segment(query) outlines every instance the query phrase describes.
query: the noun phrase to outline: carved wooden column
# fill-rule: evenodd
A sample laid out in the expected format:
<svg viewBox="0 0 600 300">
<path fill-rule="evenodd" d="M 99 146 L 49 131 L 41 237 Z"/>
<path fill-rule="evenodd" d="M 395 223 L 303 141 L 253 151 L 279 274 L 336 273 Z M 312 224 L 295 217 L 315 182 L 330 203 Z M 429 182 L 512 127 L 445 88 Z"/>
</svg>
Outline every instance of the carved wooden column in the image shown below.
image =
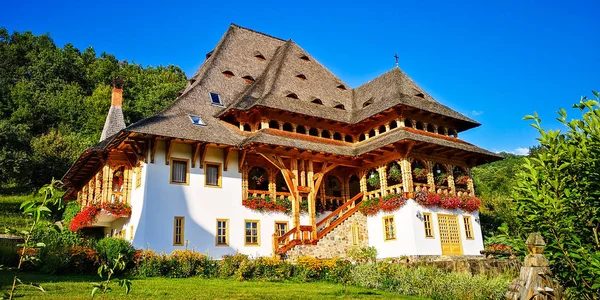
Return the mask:
<svg viewBox="0 0 600 300">
<path fill-rule="evenodd" d="M 405 118 L 401 118 L 396 120 L 398 127 L 405 127 L 405 122 L 404 124 Z"/>
<path fill-rule="evenodd" d="M 379 135 L 379 128 L 374 128 L 375 136 Z"/>
<path fill-rule="evenodd" d="M 386 132 L 391 130 L 389 122 L 388 124 L 385 124 Z"/>
<path fill-rule="evenodd" d="M 300 160 L 299 163 L 299 173 L 300 181 L 299 185 L 302 186 L 307 186 L 306 179 L 305 160 Z"/>
<path fill-rule="evenodd" d="M 307 178 L 308 184 L 310 191 L 308 199 L 308 212 L 312 229 L 311 232 L 311 240 L 315 240 L 317 236 L 316 217 L 316 201 L 317 191 L 315 186 L 315 182 L 313 179 L 314 172 L 313 167 L 313 161 L 308 159 L 307 174 Z M 304 166 L 304 160 L 303 163 Z"/>
<path fill-rule="evenodd" d="M 367 171 L 362 171 L 359 173 L 360 179 L 360 191 L 366 194 L 367 192 L 367 180 L 366 175 L 367 177 Z M 363 196 L 363 200 L 365 197 L 367 196 Z"/>
<path fill-rule="evenodd" d="M 246 200 L 248 195 L 248 177 L 249 167 L 245 165 L 243 165 L 242 168 L 242 200 Z"/>
<path fill-rule="evenodd" d="M 103 175 L 104 175 L 103 171 L 99 171 L 102 173 L 96 175 L 94 178 L 95 181 L 96 179 L 95 188 L 95 195 L 93 201 L 94 203 L 98 203 L 101 202 L 103 191 Z"/>
<path fill-rule="evenodd" d="M 411 160 L 410 158 L 404 158 L 398 161 L 399 166 L 400 164 L 402 174 L 403 186 L 403 191 L 409 193 L 407 192 L 412 192 L 414 191 L 413 186 L 412 171 Z"/>
<path fill-rule="evenodd" d="M 446 165 L 446 166 L 448 174 L 447 179 L 448 183 L 448 187 L 450 191 L 451 194 L 456 195 L 456 190 L 453 173 L 453 166 L 449 164 Z"/>
<path fill-rule="evenodd" d="M 435 192 L 436 190 L 433 166 L 434 166 L 434 162 L 430 161 L 425 161 L 425 163 L 427 171 L 427 183 L 429 187 L 429 191 L 431 191 Z"/>
<path fill-rule="evenodd" d="M 268 175 L 269 184 L 268 187 L 269 188 L 270 196 L 273 202 L 275 202 L 277 197 L 276 192 L 277 194 L 276 185 L 276 179 L 278 170 L 274 168 L 269 168 L 267 169 L 269 177 Z"/>
<path fill-rule="evenodd" d="M 291 202 L 292 200 L 292 204 L 293 226 L 296 231 L 294 235 L 295 239 L 302 239 L 300 231 L 300 203 L 301 199 L 298 191 L 296 189 L 296 193 L 292 197 Z M 296 188 L 299 184 L 298 175 L 299 177 L 298 168 L 298 162 L 296 158 L 290 158 L 290 170 L 293 175 L 292 181 Z"/>
<path fill-rule="evenodd" d="M 263 119 L 262 121 L 261 119 L 261 129 L 264 129 L 269 128 L 269 124 L 268 120 Z"/>
<path fill-rule="evenodd" d="M 296 133 L 297 131 L 297 126 L 299 125 L 295 124 L 292 123 L 292 132 Z"/>
<path fill-rule="evenodd" d="M 123 173 L 124 178 L 123 187 L 123 196 L 122 194 L 123 199 L 122 201 L 129 204 L 130 202 L 130 197 L 132 182 L 132 169 L 128 167 L 127 166 L 124 170 L 124 175 Z"/>
<path fill-rule="evenodd" d="M 467 176 L 468 176 L 467 187 L 468 192 L 471 196 L 475 196 L 474 188 L 474 184 L 472 176 L 471 168 L 466 168 Z"/>
<path fill-rule="evenodd" d="M 414 129 L 418 129 L 416 128 L 417 124 L 417 121 L 415 120 L 411 120 L 412 124 L 412 128 Z"/>
<path fill-rule="evenodd" d="M 434 133 L 438 134 L 438 125 L 433 125 L 434 131 Z"/>
<path fill-rule="evenodd" d="M 109 198 L 111 193 L 112 183 L 110 182 L 111 174 L 111 169 L 109 165 L 105 165 L 103 169 L 104 169 L 103 174 L 103 188 L 102 197 L 100 203 L 102 203 L 107 202 Z"/>
<path fill-rule="evenodd" d="M 380 190 L 381 196 L 386 196 L 387 192 L 387 165 L 385 164 L 383 165 L 378 167 L 378 171 L 380 179 Z"/>
</svg>

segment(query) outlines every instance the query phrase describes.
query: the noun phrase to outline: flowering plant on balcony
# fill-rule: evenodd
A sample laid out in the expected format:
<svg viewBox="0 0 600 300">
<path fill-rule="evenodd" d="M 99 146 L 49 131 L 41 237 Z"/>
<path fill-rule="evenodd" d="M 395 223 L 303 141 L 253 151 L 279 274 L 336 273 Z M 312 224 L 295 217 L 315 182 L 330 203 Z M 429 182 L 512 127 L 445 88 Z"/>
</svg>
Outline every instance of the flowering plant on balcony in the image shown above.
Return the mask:
<svg viewBox="0 0 600 300">
<path fill-rule="evenodd" d="M 438 185 L 447 185 L 448 183 L 448 174 L 446 173 L 440 173 L 439 175 L 435 176 L 435 184 Z"/>
<path fill-rule="evenodd" d="M 442 198 L 446 195 L 442 195 L 437 193 L 432 193 L 418 192 L 415 196 L 415 201 L 419 204 L 426 207 L 432 207 L 437 206 L 439 207 L 442 201 Z"/>
<path fill-rule="evenodd" d="M 418 181 L 426 181 L 427 179 L 427 171 L 424 169 L 426 168 L 415 167 L 412 172 L 413 176 L 413 178 L 417 180 Z"/>
<path fill-rule="evenodd" d="M 462 202 L 462 201 L 460 197 L 451 195 L 442 199 L 440 206 L 443 208 L 450 209 L 456 209 L 460 207 Z"/>
<path fill-rule="evenodd" d="M 375 188 L 379 188 L 380 186 L 380 177 L 378 172 L 372 171 L 367 178 L 367 182 L 371 187 Z"/>
<path fill-rule="evenodd" d="M 406 199 L 402 195 L 394 194 L 389 194 L 384 197 L 378 197 L 364 200 L 360 205 L 359 208 L 360 211 L 367 215 L 376 215 L 380 211 L 388 212 L 392 212 L 397 210 L 401 208 L 406 203 Z"/>
<path fill-rule="evenodd" d="M 466 186 L 468 182 L 469 178 L 468 176 L 464 175 L 460 175 L 456 177 L 455 182 L 456 185 Z"/>
<path fill-rule="evenodd" d="M 74 217 L 69 226 L 69 229 L 74 232 L 91 225 L 96 222 L 99 213 L 103 210 L 109 213 L 114 216 L 119 217 L 127 217 L 131 216 L 131 206 L 125 203 L 120 202 L 118 203 L 113 203 L 93 204 L 85 207 Z"/>
<path fill-rule="evenodd" d="M 460 197 L 461 201 L 461 203 L 460 208 L 464 210 L 464 211 L 473 212 L 479 209 L 479 208 L 481 204 L 481 200 L 474 196 L 470 196 L 465 194 Z"/>
<path fill-rule="evenodd" d="M 394 164 L 393 164 L 388 171 L 388 179 L 398 183 L 402 183 L 402 174 L 401 170 L 398 165 Z"/>
<path fill-rule="evenodd" d="M 288 208 L 284 200 L 274 201 L 268 196 L 265 196 L 264 198 L 251 196 L 241 202 L 246 208 L 260 212 L 281 212 L 286 213 L 288 212 Z M 289 206 L 291 207 L 291 203 Z"/>
</svg>

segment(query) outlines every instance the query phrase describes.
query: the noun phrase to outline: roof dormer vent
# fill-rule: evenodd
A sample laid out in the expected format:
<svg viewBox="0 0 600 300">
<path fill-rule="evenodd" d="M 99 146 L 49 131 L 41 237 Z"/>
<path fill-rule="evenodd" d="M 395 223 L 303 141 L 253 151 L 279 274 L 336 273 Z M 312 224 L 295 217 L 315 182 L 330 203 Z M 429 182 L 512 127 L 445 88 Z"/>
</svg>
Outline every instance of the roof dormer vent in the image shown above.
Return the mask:
<svg viewBox="0 0 600 300">
<path fill-rule="evenodd" d="M 255 51 L 254 56 L 257 60 L 262 61 L 266 60 L 266 59 L 259 51 Z"/>
<path fill-rule="evenodd" d="M 301 80 L 305 80 L 308 78 L 303 74 L 299 74 L 295 76 Z"/>
<path fill-rule="evenodd" d="M 301 55 L 300 58 L 301 60 L 306 61 L 310 61 L 309 57 L 306 55 Z"/>
<path fill-rule="evenodd" d="M 299 99 L 298 95 L 294 93 L 289 93 L 291 94 L 286 95 L 286 97 L 294 99 Z"/>
<path fill-rule="evenodd" d="M 323 105 L 323 104 L 322 100 L 321 100 L 317 98 L 311 101 L 311 102 L 315 104 L 322 105 Z"/>
<path fill-rule="evenodd" d="M 335 105 L 334 108 L 342 110 L 345 110 L 345 108 L 343 104 L 337 104 L 339 105 Z"/>
<path fill-rule="evenodd" d="M 227 70 L 228 71 L 223 71 L 222 73 L 225 77 L 230 78 L 236 75 L 231 71 Z"/>
<path fill-rule="evenodd" d="M 424 99 L 425 97 L 423 93 L 419 93 L 414 96 Z"/>
<path fill-rule="evenodd" d="M 346 90 L 347 88 L 346 89 L 345 85 L 341 84 L 336 87 L 341 90 Z"/>
<path fill-rule="evenodd" d="M 364 102 L 362 106 L 363 106 L 363 108 L 368 106 L 372 104 L 373 104 L 373 98 L 370 98 L 370 99 Z"/>
<path fill-rule="evenodd" d="M 245 83 L 252 84 L 255 80 L 252 76 L 248 75 L 241 78 L 243 79 L 247 82 Z"/>
</svg>

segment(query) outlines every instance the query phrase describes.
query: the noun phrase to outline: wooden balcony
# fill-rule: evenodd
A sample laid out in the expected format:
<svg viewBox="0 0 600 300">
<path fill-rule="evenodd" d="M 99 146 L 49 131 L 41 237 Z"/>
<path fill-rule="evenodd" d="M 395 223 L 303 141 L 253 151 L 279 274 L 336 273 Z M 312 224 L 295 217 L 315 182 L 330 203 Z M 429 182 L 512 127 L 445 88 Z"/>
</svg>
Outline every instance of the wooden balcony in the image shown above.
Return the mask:
<svg viewBox="0 0 600 300">
<path fill-rule="evenodd" d="M 402 194 L 403 190 L 403 184 L 401 183 L 398 184 L 390 186 L 389 185 L 386 189 L 387 194 Z"/>
</svg>

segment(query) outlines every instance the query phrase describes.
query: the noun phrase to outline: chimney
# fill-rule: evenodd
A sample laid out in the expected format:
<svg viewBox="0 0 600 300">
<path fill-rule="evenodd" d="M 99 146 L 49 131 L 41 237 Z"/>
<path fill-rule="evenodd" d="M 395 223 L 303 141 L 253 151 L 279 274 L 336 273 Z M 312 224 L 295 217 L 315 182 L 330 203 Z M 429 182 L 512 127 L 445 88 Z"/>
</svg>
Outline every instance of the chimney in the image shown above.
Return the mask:
<svg viewBox="0 0 600 300">
<path fill-rule="evenodd" d="M 126 127 L 124 120 L 124 117 L 122 109 L 122 92 L 123 80 L 117 77 L 113 82 L 113 87 L 111 99 L 111 106 L 108 113 L 101 136 L 100 141 L 102 141 L 109 137 L 110 137 L 117 133 Z"/>
<path fill-rule="evenodd" d="M 111 106 L 121 106 L 122 108 L 122 91 L 123 81 L 121 78 L 117 77 L 113 82 L 112 97 L 111 102 Z"/>
</svg>

